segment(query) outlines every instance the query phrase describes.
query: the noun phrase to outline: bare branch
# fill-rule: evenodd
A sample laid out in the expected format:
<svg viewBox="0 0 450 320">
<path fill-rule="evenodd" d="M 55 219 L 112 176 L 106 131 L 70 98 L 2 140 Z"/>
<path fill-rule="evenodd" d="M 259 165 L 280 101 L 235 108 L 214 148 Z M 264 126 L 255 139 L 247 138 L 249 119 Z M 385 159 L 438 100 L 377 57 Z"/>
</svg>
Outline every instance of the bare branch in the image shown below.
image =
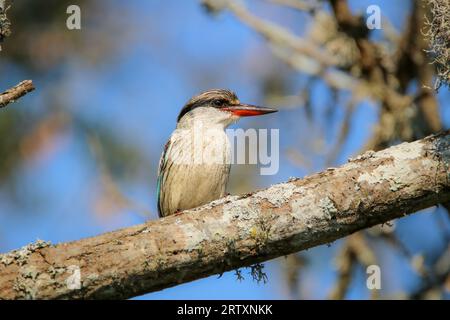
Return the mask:
<svg viewBox="0 0 450 320">
<path fill-rule="evenodd" d="M 0 256 L 0 299 L 32 298 L 37 299 L 71 298 L 76 299 L 111 298 L 126 298 L 162 289 L 223 272 L 250 265 L 333 241 L 365 228 L 392 220 L 427 207 L 450 200 L 450 180 L 448 167 L 450 163 L 450 131 L 410 143 L 404 143 L 376 153 L 370 152 L 362 155 L 339 168 L 332 169 L 301 179 L 294 179 L 250 195 L 226 197 L 199 208 L 140 225 L 69 243 L 63 243 L 53 246 L 41 242 Z M 78 267 L 81 278 L 79 289 L 67 286 L 67 280 Z"/>
<path fill-rule="evenodd" d="M 301 11 L 313 12 L 318 9 L 320 8 L 321 4 L 320 2 L 312 1 L 289 0 L 267 0 L 271 3 Z"/>
<path fill-rule="evenodd" d="M 23 96 L 29 92 L 33 91 L 35 89 L 33 85 L 32 80 L 24 80 L 17 85 L 11 88 L 0 94 L 0 108 L 2 108 L 18 99 Z"/>
</svg>

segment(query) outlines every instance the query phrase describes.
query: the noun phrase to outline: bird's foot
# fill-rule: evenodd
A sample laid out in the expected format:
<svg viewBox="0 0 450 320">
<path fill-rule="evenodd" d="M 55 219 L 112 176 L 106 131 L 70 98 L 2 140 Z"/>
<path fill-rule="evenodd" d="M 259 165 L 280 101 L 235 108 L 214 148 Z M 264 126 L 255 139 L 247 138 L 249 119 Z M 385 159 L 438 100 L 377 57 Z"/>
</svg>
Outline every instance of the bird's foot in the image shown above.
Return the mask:
<svg viewBox="0 0 450 320">
<path fill-rule="evenodd" d="M 182 211 L 179 209 L 177 209 L 173 215 L 176 216 L 178 216 L 182 214 Z"/>
</svg>

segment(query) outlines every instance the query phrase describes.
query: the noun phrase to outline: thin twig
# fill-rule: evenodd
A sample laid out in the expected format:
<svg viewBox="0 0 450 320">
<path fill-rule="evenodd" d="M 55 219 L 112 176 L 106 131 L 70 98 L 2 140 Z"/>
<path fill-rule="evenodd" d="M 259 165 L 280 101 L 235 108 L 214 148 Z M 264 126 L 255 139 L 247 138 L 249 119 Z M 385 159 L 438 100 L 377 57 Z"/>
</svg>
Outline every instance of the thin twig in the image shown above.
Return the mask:
<svg viewBox="0 0 450 320">
<path fill-rule="evenodd" d="M 23 96 L 29 92 L 33 91 L 35 89 L 32 80 L 24 80 L 17 85 L 11 88 L 0 94 L 0 108 L 2 108 L 13 102 Z"/>
</svg>

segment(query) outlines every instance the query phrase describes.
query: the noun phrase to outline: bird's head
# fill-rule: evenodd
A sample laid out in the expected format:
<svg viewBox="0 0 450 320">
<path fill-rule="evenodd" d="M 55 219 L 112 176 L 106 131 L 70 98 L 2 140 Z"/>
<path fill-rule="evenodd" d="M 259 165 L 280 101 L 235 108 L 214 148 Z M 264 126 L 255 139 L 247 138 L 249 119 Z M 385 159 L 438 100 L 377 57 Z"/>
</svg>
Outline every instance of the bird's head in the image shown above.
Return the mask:
<svg viewBox="0 0 450 320">
<path fill-rule="evenodd" d="M 182 109 L 178 117 L 177 122 L 178 124 L 187 125 L 187 124 L 197 120 L 210 125 L 223 125 L 224 128 L 236 121 L 241 117 L 264 115 L 270 113 L 277 112 L 276 109 L 260 107 L 248 104 L 241 103 L 234 92 L 222 89 L 212 89 L 204 92 L 191 98 Z"/>
</svg>

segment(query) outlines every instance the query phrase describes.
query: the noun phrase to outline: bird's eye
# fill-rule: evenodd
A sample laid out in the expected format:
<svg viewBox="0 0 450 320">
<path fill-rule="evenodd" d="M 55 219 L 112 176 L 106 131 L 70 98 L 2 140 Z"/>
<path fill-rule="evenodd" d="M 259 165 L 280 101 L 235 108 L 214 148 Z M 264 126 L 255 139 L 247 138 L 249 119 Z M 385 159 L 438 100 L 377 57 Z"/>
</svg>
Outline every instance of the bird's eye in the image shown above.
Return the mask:
<svg viewBox="0 0 450 320">
<path fill-rule="evenodd" d="M 214 99 L 216 100 L 212 100 L 214 101 L 212 102 L 215 107 L 221 107 L 227 102 L 223 99 Z"/>
</svg>

